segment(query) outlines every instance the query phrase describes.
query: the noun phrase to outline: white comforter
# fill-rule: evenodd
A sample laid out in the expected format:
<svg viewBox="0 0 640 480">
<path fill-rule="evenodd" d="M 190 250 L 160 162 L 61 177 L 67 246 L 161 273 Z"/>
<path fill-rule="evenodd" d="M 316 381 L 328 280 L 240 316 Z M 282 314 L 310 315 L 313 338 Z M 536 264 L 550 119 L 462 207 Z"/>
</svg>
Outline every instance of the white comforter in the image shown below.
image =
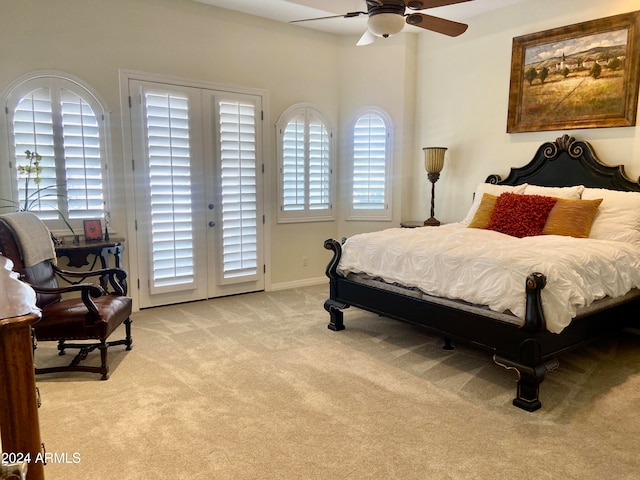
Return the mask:
<svg viewBox="0 0 640 480">
<path fill-rule="evenodd" d="M 498 312 L 510 311 L 522 319 L 525 314 L 525 280 L 530 273 L 539 272 L 547 276 L 547 285 L 542 291 L 543 308 L 548 330 L 555 333 L 561 332 L 576 314 L 577 309 L 605 296 L 615 297 L 626 293 L 634 287 L 640 287 L 640 249 L 621 242 L 554 236 L 538 236 L 519 239 L 497 232 L 472 228 L 457 223 L 440 226 L 409 229 L 395 228 L 377 232 L 355 235 L 344 244 L 338 272 L 346 276 L 349 272 L 362 273 L 407 286 L 416 287 L 429 294 L 484 305 Z"/>
</svg>

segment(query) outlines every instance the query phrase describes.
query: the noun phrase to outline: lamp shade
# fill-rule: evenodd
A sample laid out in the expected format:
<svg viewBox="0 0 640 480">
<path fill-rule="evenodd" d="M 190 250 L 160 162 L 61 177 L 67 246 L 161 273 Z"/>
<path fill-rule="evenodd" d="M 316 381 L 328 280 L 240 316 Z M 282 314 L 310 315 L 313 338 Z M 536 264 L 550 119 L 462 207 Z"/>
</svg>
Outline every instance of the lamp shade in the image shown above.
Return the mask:
<svg viewBox="0 0 640 480">
<path fill-rule="evenodd" d="M 393 13 L 380 13 L 378 14 L 369 16 L 367 24 L 370 32 L 379 37 L 387 37 L 398 33 L 403 29 L 405 22 L 404 16 Z"/>
<path fill-rule="evenodd" d="M 440 173 L 443 168 L 444 164 L 445 153 L 448 149 L 444 147 L 424 147 L 423 150 L 425 154 L 425 170 L 429 173 Z"/>
</svg>

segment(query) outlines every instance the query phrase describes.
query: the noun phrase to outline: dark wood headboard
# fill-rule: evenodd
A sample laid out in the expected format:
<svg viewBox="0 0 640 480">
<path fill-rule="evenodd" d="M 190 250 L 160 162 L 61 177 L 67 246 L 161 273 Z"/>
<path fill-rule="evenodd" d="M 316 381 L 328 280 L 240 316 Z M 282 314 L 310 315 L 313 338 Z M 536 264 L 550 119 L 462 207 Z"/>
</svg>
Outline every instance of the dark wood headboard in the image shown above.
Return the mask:
<svg viewBox="0 0 640 480">
<path fill-rule="evenodd" d="M 578 141 L 573 137 L 565 134 L 554 141 L 542 144 L 531 161 L 525 166 L 511 169 L 510 173 L 503 181 L 499 175 L 491 175 L 486 179 L 487 183 L 507 185 L 516 185 L 526 183 L 534 185 L 558 187 L 567 186 L 583 185 L 587 187 L 627 191 L 640 191 L 640 182 L 629 179 L 626 175 L 622 165 L 614 167 L 602 164 L 598 159 L 589 143 L 585 141 Z"/>
</svg>

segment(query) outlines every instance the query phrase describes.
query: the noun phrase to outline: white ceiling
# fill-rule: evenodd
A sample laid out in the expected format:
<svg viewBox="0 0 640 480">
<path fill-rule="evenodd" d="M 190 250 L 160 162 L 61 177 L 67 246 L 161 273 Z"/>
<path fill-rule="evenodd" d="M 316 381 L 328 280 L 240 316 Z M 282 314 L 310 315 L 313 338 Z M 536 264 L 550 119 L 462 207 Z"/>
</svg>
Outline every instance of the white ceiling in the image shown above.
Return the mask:
<svg viewBox="0 0 640 480">
<path fill-rule="evenodd" d="M 193 0 L 201 3 L 271 19 L 282 22 L 333 15 L 343 15 L 349 12 L 367 10 L 365 0 Z M 465 3 L 430 9 L 424 13 L 470 24 L 470 19 L 475 16 L 522 2 L 526 0 L 474 0 Z M 342 18 L 319 20 L 298 23 L 299 26 L 339 34 L 362 34 L 366 29 L 366 15 L 352 18 Z M 405 31 L 420 32 L 425 31 L 421 28 L 405 25 Z"/>
</svg>

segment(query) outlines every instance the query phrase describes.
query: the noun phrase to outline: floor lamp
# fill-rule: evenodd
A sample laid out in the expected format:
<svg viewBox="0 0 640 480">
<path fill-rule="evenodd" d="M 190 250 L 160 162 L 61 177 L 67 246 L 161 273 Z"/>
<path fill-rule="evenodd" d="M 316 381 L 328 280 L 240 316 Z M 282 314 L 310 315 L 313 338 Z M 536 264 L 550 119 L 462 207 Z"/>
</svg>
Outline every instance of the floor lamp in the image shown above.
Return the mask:
<svg viewBox="0 0 640 480">
<path fill-rule="evenodd" d="M 431 183 L 431 203 L 430 218 L 424 221 L 424 226 L 439 226 L 441 222 L 434 217 L 434 214 L 435 182 L 439 179 L 440 173 L 444 165 L 444 159 L 447 148 L 443 147 L 425 147 L 423 149 L 425 156 L 425 169 L 427 173 L 428 179 Z"/>
</svg>

